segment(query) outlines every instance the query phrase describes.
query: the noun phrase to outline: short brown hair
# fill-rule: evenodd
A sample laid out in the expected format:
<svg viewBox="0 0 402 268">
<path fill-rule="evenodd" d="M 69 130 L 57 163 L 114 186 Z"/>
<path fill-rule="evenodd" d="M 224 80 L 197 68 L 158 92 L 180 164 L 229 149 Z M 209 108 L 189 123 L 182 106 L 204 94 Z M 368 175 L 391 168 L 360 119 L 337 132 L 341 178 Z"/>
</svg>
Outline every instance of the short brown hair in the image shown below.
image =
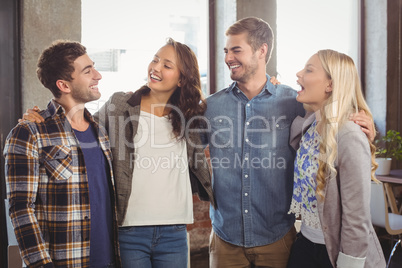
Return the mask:
<svg viewBox="0 0 402 268">
<path fill-rule="evenodd" d="M 265 21 L 259 18 L 255 17 L 247 17 L 239 20 L 227 29 L 226 35 L 236 35 L 244 33 L 248 33 L 248 43 L 252 48 L 254 52 L 259 48 L 265 43 L 268 45 L 268 49 L 267 54 L 265 59 L 267 64 L 272 54 L 274 37 L 272 29 L 269 24 Z"/>
<path fill-rule="evenodd" d="M 73 41 L 59 40 L 55 40 L 49 47 L 44 50 L 38 60 L 37 67 L 37 75 L 42 84 L 51 91 L 55 98 L 61 97 L 61 93 L 59 89 L 56 84 L 56 81 L 60 79 L 68 81 L 72 81 L 73 79 L 71 75 L 74 71 L 73 62 L 79 57 L 86 54 L 86 48 L 78 42 Z"/>
</svg>

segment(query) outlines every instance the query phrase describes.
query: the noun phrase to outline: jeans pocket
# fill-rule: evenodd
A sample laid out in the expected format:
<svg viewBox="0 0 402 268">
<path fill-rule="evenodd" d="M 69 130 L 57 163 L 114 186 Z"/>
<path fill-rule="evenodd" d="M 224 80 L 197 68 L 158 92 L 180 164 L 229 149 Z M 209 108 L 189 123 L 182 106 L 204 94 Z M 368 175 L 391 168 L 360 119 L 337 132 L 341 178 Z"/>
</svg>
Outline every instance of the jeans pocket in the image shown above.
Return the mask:
<svg viewBox="0 0 402 268">
<path fill-rule="evenodd" d="M 134 230 L 135 228 L 135 226 L 127 226 L 123 227 L 119 227 L 118 230 L 119 233 L 126 233 Z"/>
<path fill-rule="evenodd" d="M 177 224 L 179 225 L 174 225 L 174 229 L 177 231 L 182 231 L 186 229 L 186 224 Z"/>
<path fill-rule="evenodd" d="M 294 244 L 295 240 L 299 239 L 298 238 L 298 234 L 296 234 L 296 231 L 294 227 L 292 227 L 286 235 L 282 238 L 283 244 L 287 251 L 290 253 L 292 245 Z"/>
</svg>

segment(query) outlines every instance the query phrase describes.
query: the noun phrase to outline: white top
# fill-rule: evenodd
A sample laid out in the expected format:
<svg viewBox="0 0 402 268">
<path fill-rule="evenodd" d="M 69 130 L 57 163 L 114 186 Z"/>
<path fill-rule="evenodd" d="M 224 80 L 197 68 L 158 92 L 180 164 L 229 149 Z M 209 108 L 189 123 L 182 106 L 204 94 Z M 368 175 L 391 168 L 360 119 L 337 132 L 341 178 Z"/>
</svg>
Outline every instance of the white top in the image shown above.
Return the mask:
<svg viewBox="0 0 402 268">
<path fill-rule="evenodd" d="M 135 155 L 131 157 L 134 167 L 132 185 L 132 191 L 129 199 L 127 213 L 123 225 L 124 226 L 164 225 L 171 224 L 189 224 L 193 223 L 193 208 L 191 186 L 189 175 L 186 142 L 183 140 L 177 141 L 173 134 L 170 120 L 166 117 L 159 117 L 143 111 L 140 111 L 138 130 L 134 138 Z"/>
<path fill-rule="evenodd" d="M 321 228 L 315 228 L 310 226 L 306 224 L 302 221 L 301 228 L 300 230 L 304 237 L 305 237 L 311 241 L 312 242 L 318 244 L 325 244 L 324 236 L 323 232 Z"/>
</svg>

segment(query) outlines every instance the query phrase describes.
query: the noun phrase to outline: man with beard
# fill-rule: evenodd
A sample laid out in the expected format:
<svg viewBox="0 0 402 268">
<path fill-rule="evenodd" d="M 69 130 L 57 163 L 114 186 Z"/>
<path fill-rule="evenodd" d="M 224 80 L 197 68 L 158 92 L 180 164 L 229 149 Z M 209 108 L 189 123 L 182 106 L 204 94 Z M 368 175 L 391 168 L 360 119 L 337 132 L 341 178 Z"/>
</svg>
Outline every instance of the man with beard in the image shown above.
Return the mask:
<svg viewBox="0 0 402 268">
<path fill-rule="evenodd" d="M 7 197 L 10 205 L 9 212 L 12 221 L 22 257 L 28 267 L 120 267 L 119 251 L 117 240 L 117 222 L 110 146 L 108 137 L 103 127 L 99 126 L 85 108 L 85 103 L 99 99 L 101 95 L 98 89 L 98 82 L 102 77 L 87 54 L 84 46 L 77 42 L 63 41 L 56 41 L 41 54 L 38 63 L 37 75 L 43 85 L 51 91 L 54 97 L 40 114 L 44 118 L 44 122 L 38 123 L 23 121 L 16 126 L 7 137 L 5 148 Z"/>
<path fill-rule="evenodd" d="M 211 164 L 213 172 L 213 186 L 217 208 L 211 207 L 210 212 L 213 227 L 210 240 L 210 267 L 286 267 L 291 247 L 295 239 L 294 216 L 288 213 L 293 189 L 293 171 L 294 151 L 289 144 L 290 127 L 294 119 L 305 114 L 302 104 L 296 101 L 297 92 L 288 86 L 272 84 L 265 68 L 271 56 L 273 44 L 273 33 L 269 24 L 258 18 L 250 17 L 239 20 L 226 31 L 227 41 L 225 48 L 225 62 L 230 70 L 231 77 L 234 82 L 228 87 L 207 98 L 206 129 L 202 136 L 204 144 L 209 146 Z M 365 132 L 374 137 L 372 125 L 368 119 L 359 114 L 357 118 L 362 126 L 369 128 Z"/>
</svg>

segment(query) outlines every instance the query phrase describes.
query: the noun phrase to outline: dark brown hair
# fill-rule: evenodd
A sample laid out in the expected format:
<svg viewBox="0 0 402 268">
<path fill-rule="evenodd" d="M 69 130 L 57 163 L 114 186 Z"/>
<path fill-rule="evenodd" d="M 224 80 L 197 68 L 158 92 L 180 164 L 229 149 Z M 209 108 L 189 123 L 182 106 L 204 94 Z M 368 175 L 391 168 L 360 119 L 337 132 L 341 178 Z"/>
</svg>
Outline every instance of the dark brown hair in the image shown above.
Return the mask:
<svg viewBox="0 0 402 268">
<path fill-rule="evenodd" d="M 268 49 L 267 54 L 265 60 L 267 64 L 272 54 L 274 37 L 272 29 L 269 24 L 265 21 L 259 18 L 255 17 L 248 17 L 240 20 L 235 23 L 228 28 L 225 35 L 238 35 L 244 33 L 248 33 L 248 44 L 252 47 L 254 52 L 258 49 L 265 43 L 268 45 Z"/>
<path fill-rule="evenodd" d="M 42 84 L 51 91 L 55 98 L 59 98 L 61 95 L 61 93 L 55 82 L 60 79 L 68 81 L 72 81 L 73 79 L 71 75 L 74 71 L 73 62 L 79 57 L 86 54 L 86 48 L 78 42 L 62 40 L 57 40 L 51 44 L 51 46 L 44 50 L 38 60 L 37 67 L 37 75 Z"/>
<path fill-rule="evenodd" d="M 181 86 L 177 88 L 170 98 L 168 104 L 178 108 L 181 114 L 179 114 L 177 110 L 173 109 L 170 112 L 169 117 L 171 121 L 174 133 L 176 137 L 183 138 L 185 127 L 198 127 L 200 123 L 196 118 L 194 121 L 194 117 L 203 115 L 206 109 L 206 104 L 202 96 L 201 89 L 201 82 L 198 62 L 195 54 L 188 46 L 179 42 L 175 41 L 171 38 L 168 38 L 166 45 L 172 45 L 177 55 L 178 63 L 178 67 L 180 71 L 180 80 Z M 183 125 L 182 117 L 184 117 L 185 125 L 184 127 Z M 193 119 L 190 125 L 188 125 L 190 119 Z"/>
</svg>

